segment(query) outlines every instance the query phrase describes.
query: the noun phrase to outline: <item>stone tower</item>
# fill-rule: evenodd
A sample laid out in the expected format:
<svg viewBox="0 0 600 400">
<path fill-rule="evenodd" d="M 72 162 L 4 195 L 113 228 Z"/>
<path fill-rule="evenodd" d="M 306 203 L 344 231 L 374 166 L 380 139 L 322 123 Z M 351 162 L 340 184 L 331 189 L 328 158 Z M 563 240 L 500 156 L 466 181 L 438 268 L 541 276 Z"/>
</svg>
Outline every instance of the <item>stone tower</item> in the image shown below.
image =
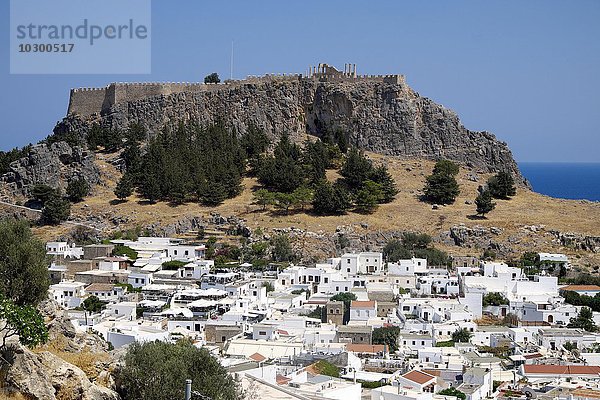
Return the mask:
<svg viewBox="0 0 600 400">
<path fill-rule="evenodd" d="M 329 323 L 333 323 L 337 325 L 343 325 L 344 313 L 344 303 L 341 301 L 329 301 L 326 305 L 325 322 Z"/>
</svg>

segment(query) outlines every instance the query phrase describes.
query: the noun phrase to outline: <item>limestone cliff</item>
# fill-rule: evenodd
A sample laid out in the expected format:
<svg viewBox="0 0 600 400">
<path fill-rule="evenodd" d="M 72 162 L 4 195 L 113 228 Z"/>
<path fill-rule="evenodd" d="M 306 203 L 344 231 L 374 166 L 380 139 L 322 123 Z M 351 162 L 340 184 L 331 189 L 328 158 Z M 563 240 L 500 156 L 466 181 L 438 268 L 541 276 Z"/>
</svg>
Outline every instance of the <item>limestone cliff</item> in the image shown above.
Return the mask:
<svg viewBox="0 0 600 400">
<path fill-rule="evenodd" d="M 50 144 L 42 143 L 32 146 L 28 156 L 11 163 L 9 172 L 3 175 L 0 180 L 3 184 L 4 195 L 16 195 L 27 196 L 31 187 L 36 184 L 44 184 L 64 190 L 69 180 L 77 175 L 83 177 L 91 184 L 99 183 L 99 172 L 94 162 L 94 154 L 79 147 L 71 147 L 65 142 L 57 142 Z"/>
</svg>

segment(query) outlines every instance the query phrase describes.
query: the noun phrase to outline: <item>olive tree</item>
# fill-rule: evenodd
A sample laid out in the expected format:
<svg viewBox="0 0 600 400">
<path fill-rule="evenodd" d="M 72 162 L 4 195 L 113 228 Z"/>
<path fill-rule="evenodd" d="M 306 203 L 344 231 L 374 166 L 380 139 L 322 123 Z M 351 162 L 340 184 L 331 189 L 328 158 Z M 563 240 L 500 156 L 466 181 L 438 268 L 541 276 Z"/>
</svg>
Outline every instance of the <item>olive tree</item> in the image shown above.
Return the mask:
<svg viewBox="0 0 600 400">
<path fill-rule="evenodd" d="M 122 397 L 128 399 L 145 399 L 162 400 L 183 399 L 186 379 L 192 379 L 192 390 L 214 400 L 239 400 L 243 397 L 240 385 L 214 357 L 204 348 L 198 348 L 185 339 L 174 344 L 157 341 L 143 343 L 135 342 L 130 345 L 124 358 L 124 364 L 117 373 L 117 379 Z"/>
<path fill-rule="evenodd" d="M 46 298 L 49 285 L 48 268 L 49 261 L 47 258 L 44 244 L 32 234 L 28 222 L 24 220 L 5 219 L 0 221 L 0 293 L 17 305 L 36 305 L 42 300 Z"/>
</svg>

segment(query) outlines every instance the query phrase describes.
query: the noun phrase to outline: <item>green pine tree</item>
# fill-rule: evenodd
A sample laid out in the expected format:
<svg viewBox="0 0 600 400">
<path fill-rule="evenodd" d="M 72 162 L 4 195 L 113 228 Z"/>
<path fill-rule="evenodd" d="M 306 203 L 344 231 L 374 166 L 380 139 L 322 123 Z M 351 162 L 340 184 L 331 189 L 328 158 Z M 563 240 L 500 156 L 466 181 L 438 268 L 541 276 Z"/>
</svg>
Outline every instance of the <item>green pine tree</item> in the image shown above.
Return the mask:
<svg viewBox="0 0 600 400">
<path fill-rule="evenodd" d="M 83 200 L 89 193 L 91 189 L 90 185 L 87 182 L 84 177 L 77 177 L 70 180 L 67 186 L 66 193 L 69 199 L 73 202 L 79 202 Z"/>
<path fill-rule="evenodd" d="M 329 182 L 323 181 L 316 186 L 314 196 L 312 203 L 314 211 L 319 214 L 324 214 L 328 215 L 344 213 L 350 206 L 349 196 L 346 190 L 339 185 L 333 185 Z"/>
<path fill-rule="evenodd" d="M 370 179 L 375 182 L 379 184 L 382 194 L 380 201 L 380 203 L 388 203 L 392 201 L 399 192 L 396 186 L 394 179 L 388 171 L 387 166 L 381 165 L 375 168 L 374 168 L 371 174 Z"/>
<path fill-rule="evenodd" d="M 120 200 L 124 200 L 133 194 L 133 183 L 132 178 L 126 172 L 120 179 L 115 188 L 114 193 L 116 197 Z"/>
<path fill-rule="evenodd" d="M 436 174 L 432 174 L 426 178 L 426 185 L 424 189 L 424 193 L 427 199 L 438 204 L 450 204 L 455 201 L 460 191 L 458 184 L 454 176 L 443 173 Z"/>
<path fill-rule="evenodd" d="M 504 171 L 500 171 L 494 176 L 488 179 L 487 186 L 493 197 L 500 199 L 508 199 L 512 196 L 516 195 L 516 189 L 513 177 L 509 172 Z"/>
<path fill-rule="evenodd" d="M 381 189 L 381 185 L 372 181 L 368 180 L 364 182 L 363 187 L 356 192 L 355 199 L 355 203 L 358 210 L 364 212 L 368 213 L 372 213 L 377 207 L 383 197 L 383 193 Z"/>
<path fill-rule="evenodd" d="M 480 192 L 475 201 L 477 212 L 477 214 L 483 216 L 491 211 L 495 208 L 496 204 L 492 200 L 492 193 L 488 190 L 484 190 Z"/>
<path fill-rule="evenodd" d="M 340 171 L 340 175 L 344 178 L 344 181 L 351 190 L 357 189 L 361 187 L 364 181 L 368 179 L 373 171 L 373 167 L 371 161 L 360 151 L 356 147 L 351 148 L 343 165 Z"/>
</svg>

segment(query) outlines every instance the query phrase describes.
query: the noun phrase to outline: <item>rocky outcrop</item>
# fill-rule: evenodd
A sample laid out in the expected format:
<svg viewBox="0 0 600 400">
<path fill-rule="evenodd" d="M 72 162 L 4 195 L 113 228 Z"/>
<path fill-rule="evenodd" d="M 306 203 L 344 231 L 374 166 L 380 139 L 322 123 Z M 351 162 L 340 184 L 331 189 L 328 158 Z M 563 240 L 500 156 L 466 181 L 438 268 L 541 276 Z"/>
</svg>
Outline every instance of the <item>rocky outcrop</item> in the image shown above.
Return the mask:
<svg viewBox="0 0 600 400">
<path fill-rule="evenodd" d="M 46 323 L 49 335 L 48 344 L 32 351 L 14 341 L 11 343 L 10 366 L 3 372 L 4 382 L 0 390 L 0 397 L 5 393 L 18 393 L 29 399 L 42 400 L 116 400 L 120 397 L 114 390 L 114 381 L 110 372 L 116 367 L 116 362 L 108 353 L 108 344 L 98 336 L 76 330 L 66 312 L 60 308 L 54 300 L 47 300 L 39 304 L 38 308 Z M 65 360 L 71 361 L 81 366 L 81 368 L 71 363 Z"/>
<path fill-rule="evenodd" d="M 556 237 L 556 239 L 560 245 L 571 249 L 587 251 L 591 252 L 596 253 L 600 252 L 600 236 L 593 236 L 583 235 L 575 233 L 565 233 L 553 230 L 549 232 Z"/>
<path fill-rule="evenodd" d="M 3 391 L 10 393 L 19 393 L 29 399 L 40 400 L 119 400 L 119 394 L 105 387 L 92 383 L 81 369 L 63 360 L 50 352 L 44 351 L 36 354 L 21 346 L 17 346 L 12 365 L 6 373 Z"/>
<path fill-rule="evenodd" d="M 462 126 L 456 114 L 431 100 L 421 96 L 404 83 L 395 83 L 365 80 L 331 82 L 307 79 L 270 80 L 264 79 L 224 84 L 212 89 L 150 96 L 117 102 L 109 108 L 98 113 L 86 116 L 71 113 L 56 127 L 56 132 L 74 132 L 84 136 L 93 122 L 112 129 L 123 129 L 131 122 L 141 122 L 152 132 L 157 132 L 167 124 L 182 120 L 194 120 L 205 126 L 221 119 L 238 132 L 244 132 L 251 123 L 262 128 L 274 139 L 285 131 L 298 140 L 304 140 L 306 133 L 321 136 L 331 130 L 341 129 L 348 136 L 349 142 L 367 150 L 390 155 L 436 159 L 447 158 L 460 162 L 478 171 L 490 172 L 506 169 L 521 177 L 518 168 L 506 143 L 500 142 L 491 133 L 471 131 Z"/>
<path fill-rule="evenodd" d="M 99 171 L 94 162 L 94 154 L 79 147 L 72 147 L 65 142 L 57 142 L 49 145 L 45 143 L 34 145 L 27 156 L 11 163 L 9 172 L 3 175 L 0 179 L 8 195 L 16 195 L 27 196 L 31 188 L 37 184 L 45 184 L 55 188 L 65 189 L 68 182 L 72 177 L 79 176 L 85 178 L 88 183 L 95 184 L 99 182 Z"/>
</svg>

